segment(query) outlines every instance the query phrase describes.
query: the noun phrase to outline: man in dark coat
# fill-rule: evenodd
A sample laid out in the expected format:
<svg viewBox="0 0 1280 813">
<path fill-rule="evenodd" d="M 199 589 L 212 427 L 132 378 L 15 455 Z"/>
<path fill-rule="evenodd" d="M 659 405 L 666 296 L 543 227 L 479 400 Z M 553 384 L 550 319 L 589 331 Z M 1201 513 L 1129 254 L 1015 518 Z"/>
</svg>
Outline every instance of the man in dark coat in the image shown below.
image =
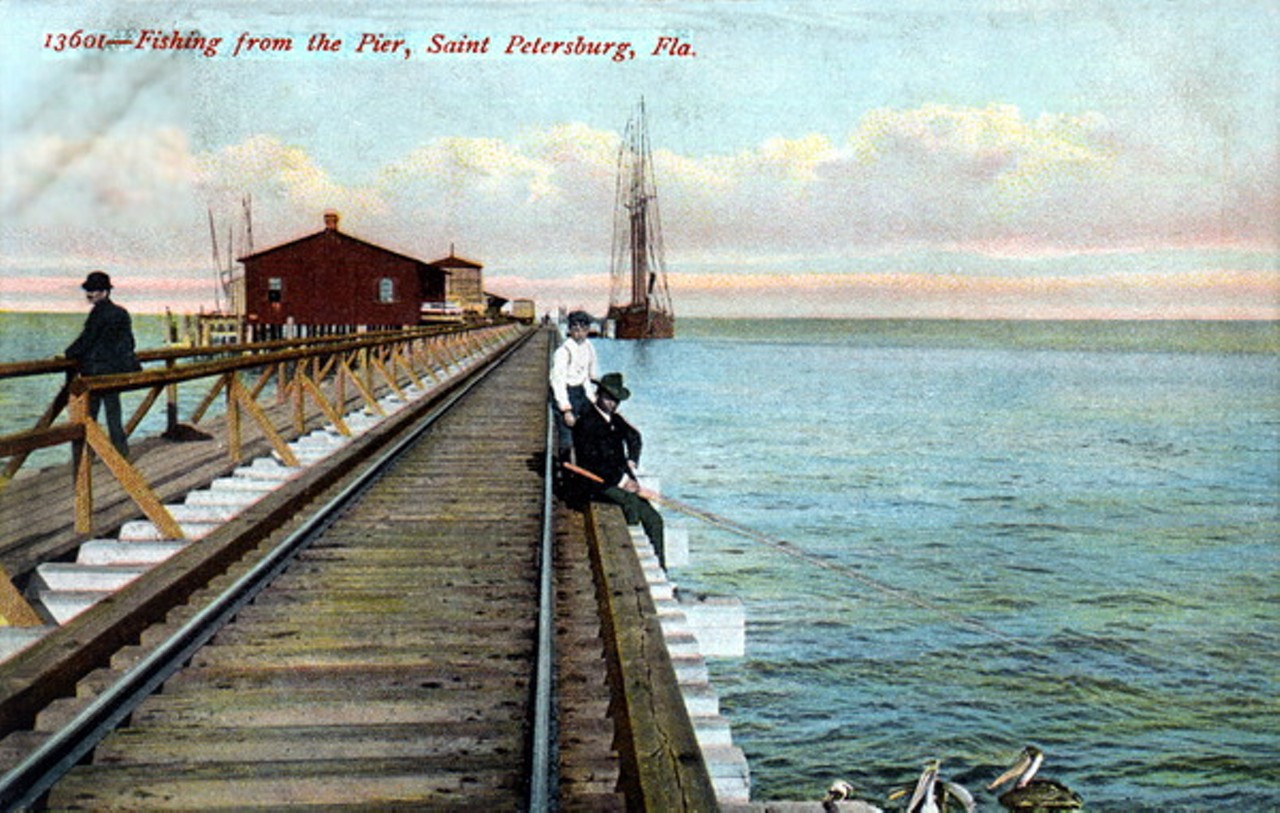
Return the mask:
<svg viewBox="0 0 1280 813">
<path fill-rule="evenodd" d="M 128 311 L 110 300 L 112 284 L 108 275 L 100 270 L 89 274 L 82 285 L 92 309 L 79 336 L 64 352 L 65 357 L 76 362 L 81 375 L 90 376 L 139 371 L 141 366 L 135 354 L 135 343 Z M 119 393 L 112 392 L 90 396 L 90 415 L 96 422 L 101 407 L 105 407 L 107 427 L 113 445 L 122 456 L 128 457 L 128 442 L 123 426 Z"/>
<path fill-rule="evenodd" d="M 662 517 L 649 501 L 654 495 L 640 486 L 635 477 L 642 446 L 641 434 L 616 412 L 619 404 L 630 396 L 620 373 L 608 373 L 595 382 L 596 395 L 594 406 L 583 410 L 573 427 L 573 438 L 577 465 L 601 478 L 604 482 L 591 484 L 592 496 L 621 505 L 628 525 L 641 524 L 663 567 L 665 568 L 664 529 Z"/>
</svg>

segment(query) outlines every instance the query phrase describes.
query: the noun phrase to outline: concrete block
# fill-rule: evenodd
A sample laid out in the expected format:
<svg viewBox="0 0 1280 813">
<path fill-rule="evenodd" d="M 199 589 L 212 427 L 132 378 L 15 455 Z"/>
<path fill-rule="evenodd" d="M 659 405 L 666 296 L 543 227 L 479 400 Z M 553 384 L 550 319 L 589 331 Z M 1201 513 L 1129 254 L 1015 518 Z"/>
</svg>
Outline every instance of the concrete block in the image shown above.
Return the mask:
<svg viewBox="0 0 1280 813">
<path fill-rule="evenodd" d="M 118 536 L 121 541 L 156 541 L 168 539 L 151 521 L 136 520 L 125 523 L 121 528 Z M 212 523 L 187 523 L 179 522 L 179 526 L 185 540 L 193 540 L 203 538 L 217 529 L 220 524 Z"/>
<path fill-rule="evenodd" d="M 691 719 L 700 748 L 704 750 L 717 746 L 732 746 L 732 737 L 731 726 L 728 720 L 720 715 L 691 715 Z"/>
<path fill-rule="evenodd" d="M 83 565 L 108 565 L 112 566 L 129 565 L 154 565 L 167 559 L 188 545 L 187 541 L 124 542 L 112 539 L 92 539 L 82 544 L 78 550 L 76 562 Z"/>
<path fill-rule="evenodd" d="M 703 654 L 712 657 L 742 657 L 745 653 L 745 613 L 741 600 L 732 597 L 701 595 L 686 595 L 682 593 L 678 596 L 679 603 L 702 647 Z"/>
<path fill-rule="evenodd" d="M 86 610 L 106 596 L 111 595 L 111 591 L 63 591 L 37 590 L 36 595 L 36 600 L 59 625 L 65 624 L 77 615 Z"/>
<path fill-rule="evenodd" d="M 747 802 L 750 796 L 750 771 L 743 751 L 735 746 L 712 746 L 703 749 L 703 756 L 719 802 Z"/>
<path fill-rule="evenodd" d="M 689 624 L 686 618 L 681 615 L 668 615 L 666 616 L 659 616 L 659 621 L 664 637 L 676 634 L 692 634 L 696 636 L 696 632 Z"/>
<path fill-rule="evenodd" d="M 646 558 L 641 561 L 642 568 L 647 582 L 650 584 L 667 581 L 667 575 L 655 556 Z"/>
<path fill-rule="evenodd" d="M 35 584 L 45 589 L 59 591 L 115 591 L 145 572 L 146 568 L 132 567 L 117 567 L 71 563 L 52 562 L 39 565 L 36 569 Z"/>
<path fill-rule="evenodd" d="M 38 641 L 51 631 L 58 628 L 54 625 L 41 625 L 39 626 L 23 627 L 5 626 L 0 628 L 0 662 L 14 655 Z"/>
<path fill-rule="evenodd" d="M 227 476 L 218 478 L 212 481 L 208 489 L 192 492 L 188 496 L 188 502 L 191 494 L 198 494 L 210 493 L 211 495 L 230 494 L 230 499 L 236 499 L 235 495 L 246 492 L 256 499 L 274 490 L 279 485 L 275 481 L 250 477 Z"/>
<path fill-rule="evenodd" d="M 233 476 L 257 480 L 282 482 L 298 476 L 302 471 L 302 467 L 292 467 L 286 466 L 273 457 L 260 457 L 252 461 L 249 465 L 238 468 L 233 472 Z"/>
<path fill-rule="evenodd" d="M 687 709 L 690 716 L 710 716 L 719 715 L 720 711 L 718 694 L 708 682 L 700 683 L 684 684 L 680 686 L 681 692 Z"/>
<path fill-rule="evenodd" d="M 187 493 L 184 501 L 186 506 L 213 506 L 229 508 L 238 513 L 249 507 L 266 495 L 270 493 L 272 489 L 203 489 Z"/>
<path fill-rule="evenodd" d="M 699 655 L 672 655 L 671 660 L 678 682 L 682 684 L 708 683 L 710 678 L 705 659 Z"/>
<path fill-rule="evenodd" d="M 674 598 L 666 599 L 653 599 L 656 612 L 660 615 L 668 615 L 677 613 L 683 616 L 684 612 L 678 600 Z"/>
<path fill-rule="evenodd" d="M 688 529 L 681 526 L 666 525 L 664 532 L 664 543 L 666 564 L 668 568 L 684 567 L 688 566 L 690 559 Z"/>
<path fill-rule="evenodd" d="M 377 425 L 379 421 L 379 417 L 363 412 L 356 412 L 343 416 L 343 420 L 349 430 L 355 435 L 365 432 Z"/>
<path fill-rule="evenodd" d="M 676 633 L 664 636 L 666 645 L 669 653 L 672 657 L 681 656 L 701 656 L 697 639 L 694 635 L 687 633 Z"/>
<path fill-rule="evenodd" d="M 656 582 L 649 585 L 651 597 L 654 601 L 673 598 L 675 594 L 675 586 L 669 582 Z"/>
<path fill-rule="evenodd" d="M 242 507 L 231 504 L 216 504 L 204 505 L 183 503 L 165 505 L 166 509 L 178 524 L 221 524 L 231 519 L 241 511 Z"/>
</svg>

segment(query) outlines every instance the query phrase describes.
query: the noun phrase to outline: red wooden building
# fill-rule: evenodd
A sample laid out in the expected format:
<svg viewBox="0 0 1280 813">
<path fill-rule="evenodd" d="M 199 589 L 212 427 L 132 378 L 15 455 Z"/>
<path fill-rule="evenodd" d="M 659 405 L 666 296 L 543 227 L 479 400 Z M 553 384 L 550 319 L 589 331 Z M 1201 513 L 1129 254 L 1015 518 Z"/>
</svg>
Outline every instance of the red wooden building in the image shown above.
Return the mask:
<svg viewBox="0 0 1280 813">
<path fill-rule="evenodd" d="M 447 271 L 436 265 L 383 248 L 339 231 L 337 212 L 324 213 L 324 230 L 241 258 L 244 269 L 244 302 L 246 320 L 251 336 L 256 339 L 346 333 L 364 329 L 380 329 L 418 325 L 423 302 L 445 300 Z"/>
</svg>

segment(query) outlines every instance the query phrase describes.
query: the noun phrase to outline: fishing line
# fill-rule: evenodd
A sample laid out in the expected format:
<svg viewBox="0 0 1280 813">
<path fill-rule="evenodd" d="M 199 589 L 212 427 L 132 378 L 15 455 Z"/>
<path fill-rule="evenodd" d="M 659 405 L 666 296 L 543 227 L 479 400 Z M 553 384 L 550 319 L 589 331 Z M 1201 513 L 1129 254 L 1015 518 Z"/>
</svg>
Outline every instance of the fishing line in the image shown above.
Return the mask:
<svg viewBox="0 0 1280 813">
<path fill-rule="evenodd" d="M 929 600 L 866 575 L 847 565 L 811 553 L 790 542 L 764 533 L 725 517 L 666 496 L 654 494 L 654 501 L 719 528 L 752 540 L 819 568 L 837 573 L 896 600 L 939 615 L 955 623 L 1041 657 L 1049 657 L 1038 648 L 979 621 L 949 610 Z M 597 475 L 570 463 L 563 463 L 564 468 L 594 481 L 603 482 Z"/>
</svg>

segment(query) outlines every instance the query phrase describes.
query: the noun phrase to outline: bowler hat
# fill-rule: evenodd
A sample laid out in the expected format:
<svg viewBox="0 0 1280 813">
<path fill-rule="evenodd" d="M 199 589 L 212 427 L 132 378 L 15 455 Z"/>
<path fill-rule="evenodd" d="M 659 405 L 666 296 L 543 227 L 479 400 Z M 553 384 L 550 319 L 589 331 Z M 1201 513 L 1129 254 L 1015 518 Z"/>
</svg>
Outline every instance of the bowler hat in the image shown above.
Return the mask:
<svg viewBox="0 0 1280 813">
<path fill-rule="evenodd" d="M 86 278 L 81 287 L 86 291 L 107 291 L 113 288 L 109 275 L 101 271 L 92 271 Z"/>
<path fill-rule="evenodd" d="M 610 396 L 614 400 L 620 402 L 625 400 L 630 397 L 630 392 L 623 384 L 623 377 L 621 373 L 614 372 L 603 375 L 599 380 L 595 382 L 598 389 Z"/>
</svg>

